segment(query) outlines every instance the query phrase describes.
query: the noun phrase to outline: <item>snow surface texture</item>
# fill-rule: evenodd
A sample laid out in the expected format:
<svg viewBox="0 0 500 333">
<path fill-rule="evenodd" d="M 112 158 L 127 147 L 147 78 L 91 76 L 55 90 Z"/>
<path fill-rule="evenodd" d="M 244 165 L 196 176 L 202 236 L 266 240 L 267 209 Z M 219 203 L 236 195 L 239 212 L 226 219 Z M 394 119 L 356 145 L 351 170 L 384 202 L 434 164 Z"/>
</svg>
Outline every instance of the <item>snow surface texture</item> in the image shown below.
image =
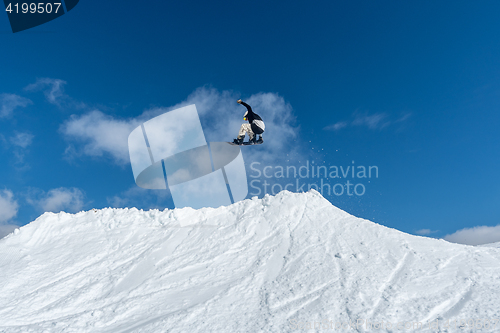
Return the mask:
<svg viewBox="0 0 500 333">
<path fill-rule="evenodd" d="M 481 245 L 478 246 L 487 247 L 493 247 L 500 248 L 500 242 L 495 242 L 497 243 L 492 243 Z"/>
<path fill-rule="evenodd" d="M 445 320 L 493 320 L 500 317 L 500 248 L 467 246 L 434 239 L 410 235 L 353 216 L 333 206 L 318 193 L 312 191 L 300 194 L 282 192 L 276 196 L 242 201 L 227 207 L 194 210 L 189 208 L 160 211 L 143 211 L 135 209 L 106 209 L 73 214 L 49 212 L 0 241 L 0 332 L 299 332 L 303 331 L 384 332 L 412 331 L 433 332 L 469 332 L 478 330 L 467 328 L 445 328 Z M 438 329 L 397 330 L 396 323 L 420 322 L 424 325 L 439 319 Z M 383 330 L 367 326 L 335 328 L 336 323 L 350 322 L 384 322 Z M 494 328 L 482 332 L 500 332 L 500 323 Z"/>
</svg>

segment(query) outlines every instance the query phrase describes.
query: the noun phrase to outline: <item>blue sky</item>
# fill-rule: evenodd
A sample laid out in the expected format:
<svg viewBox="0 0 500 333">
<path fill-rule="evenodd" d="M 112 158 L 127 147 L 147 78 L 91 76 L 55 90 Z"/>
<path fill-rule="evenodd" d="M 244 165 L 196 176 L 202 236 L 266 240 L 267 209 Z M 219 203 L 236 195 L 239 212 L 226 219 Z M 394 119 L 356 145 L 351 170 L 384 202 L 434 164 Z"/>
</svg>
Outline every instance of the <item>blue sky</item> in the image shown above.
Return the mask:
<svg viewBox="0 0 500 333">
<path fill-rule="evenodd" d="M 350 213 L 409 233 L 427 233 L 432 237 L 442 237 L 464 228 L 489 225 L 489 234 L 500 240 L 500 191 L 498 127 L 500 123 L 500 6 L 499 2 L 425 1 L 406 3 L 395 1 L 338 1 L 273 3 L 268 1 L 213 2 L 199 1 L 106 3 L 82 0 L 71 12 L 49 23 L 12 35 L 6 14 L 0 16 L 1 61 L 0 74 L 0 167 L 1 225 L 24 225 L 45 211 L 74 210 L 118 206 L 172 208 L 171 199 L 164 193 L 137 190 L 120 138 L 137 121 L 187 102 L 206 103 L 200 112 L 208 140 L 232 140 L 238 129 L 218 130 L 213 124 L 216 118 L 229 117 L 234 108 L 234 123 L 240 122 L 243 111 L 234 101 L 240 97 L 262 106 L 256 110 L 271 127 L 267 130 L 268 139 L 263 147 L 244 151 L 246 164 L 258 161 L 272 165 L 300 165 L 307 160 L 328 166 L 375 165 L 379 170 L 379 178 L 361 181 L 367 187 L 364 196 L 326 196 L 332 203 Z M 466 238 L 477 237 L 472 229 Z"/>
</svg>

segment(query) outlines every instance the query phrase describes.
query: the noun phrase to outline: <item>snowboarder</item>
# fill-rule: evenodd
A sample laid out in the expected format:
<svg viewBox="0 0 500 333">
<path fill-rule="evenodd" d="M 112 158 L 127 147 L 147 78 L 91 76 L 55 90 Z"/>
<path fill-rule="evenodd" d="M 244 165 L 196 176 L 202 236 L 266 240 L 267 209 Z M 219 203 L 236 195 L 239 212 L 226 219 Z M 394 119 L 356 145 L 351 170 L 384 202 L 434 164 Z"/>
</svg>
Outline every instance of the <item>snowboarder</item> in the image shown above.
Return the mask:
<svg viewBox="0 0 500 333">
<path fill-rule="evenodd" d="M 247 111 L 244 115 L 244 120 L 249 122 L 242 124 L 237 138 L 233 142 L 239 145 L 243 144 L 243 139 L 248 132 L 249 137 L 249 144 L 259 144 L 263 143 L 263 139 L 262 134 L 265 129 L 265 125 L 260 116 L 253 112 L 251 107 L 240 99 L 236 102 L 246 107 Z M 260 139 L 255 138 L 258 134 Z"/>
</svg>

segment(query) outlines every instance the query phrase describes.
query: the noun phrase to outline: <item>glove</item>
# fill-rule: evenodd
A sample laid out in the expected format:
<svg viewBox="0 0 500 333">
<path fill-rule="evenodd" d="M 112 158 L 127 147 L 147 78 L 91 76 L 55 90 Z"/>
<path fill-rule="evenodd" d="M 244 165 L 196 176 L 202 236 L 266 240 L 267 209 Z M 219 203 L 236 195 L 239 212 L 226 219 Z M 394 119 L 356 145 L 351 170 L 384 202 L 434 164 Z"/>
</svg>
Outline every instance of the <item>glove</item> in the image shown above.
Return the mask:
<svg viewBox="0 0 500 333">
<path fill-rule="evenodd" d="M 242 103 L 242 100 L 240 99 L 236 102 L 240 104 Z"/>
</svg>

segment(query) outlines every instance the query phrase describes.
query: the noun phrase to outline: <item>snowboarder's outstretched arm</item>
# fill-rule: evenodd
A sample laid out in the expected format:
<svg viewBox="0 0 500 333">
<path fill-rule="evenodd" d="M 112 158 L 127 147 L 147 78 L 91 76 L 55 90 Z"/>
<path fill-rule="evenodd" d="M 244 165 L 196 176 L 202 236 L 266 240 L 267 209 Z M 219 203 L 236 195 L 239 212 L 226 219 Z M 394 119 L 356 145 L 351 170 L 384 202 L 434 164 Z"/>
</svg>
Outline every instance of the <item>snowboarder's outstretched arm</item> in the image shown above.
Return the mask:
<svg viewBox="0 0 500 333">
<path fill-rule="evenodd" d="M 248 112 L 251 113 L 253 113 L 251 106 L 244 102 L 243 102 L 240 98 L 237 102 L 242 105 L 246 107 Z"/>
</svg>

